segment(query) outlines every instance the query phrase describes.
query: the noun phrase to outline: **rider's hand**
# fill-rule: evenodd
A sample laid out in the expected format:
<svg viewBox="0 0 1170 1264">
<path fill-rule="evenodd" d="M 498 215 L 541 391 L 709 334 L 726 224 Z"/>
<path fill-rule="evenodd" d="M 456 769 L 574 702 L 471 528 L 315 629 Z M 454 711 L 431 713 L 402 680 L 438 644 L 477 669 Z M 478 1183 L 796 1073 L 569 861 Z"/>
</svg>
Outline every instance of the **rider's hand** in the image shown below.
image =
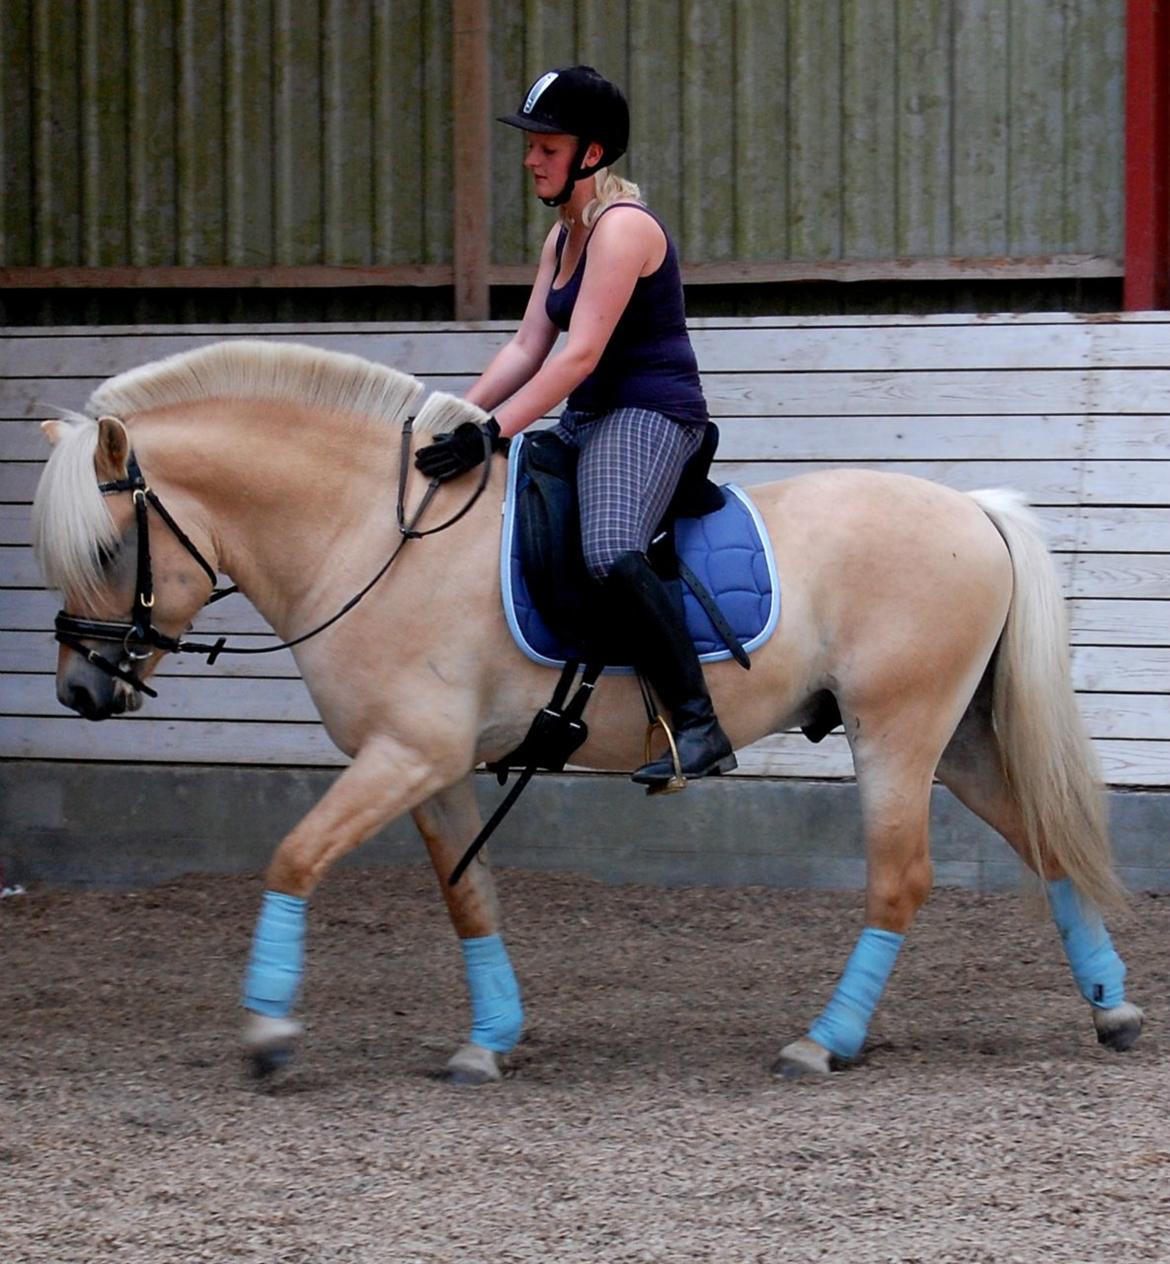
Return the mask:
<svg viewBox="0 0 1170 1264">
<path fill-rule="evenodd" d="M 426 476 L 441 481 L 445 481 L 473 469 L 483 461 L 485 450 L 498 451 L 506 447 L 507 441 L 501 437 L 499 423 L 490 417 L 485 423 L 479 424 L 469 421 L 460 424 L 454 431 L 437 435 L 432 443 L 420 449 L 415 456 L 415 466 Z"/>
</svg>

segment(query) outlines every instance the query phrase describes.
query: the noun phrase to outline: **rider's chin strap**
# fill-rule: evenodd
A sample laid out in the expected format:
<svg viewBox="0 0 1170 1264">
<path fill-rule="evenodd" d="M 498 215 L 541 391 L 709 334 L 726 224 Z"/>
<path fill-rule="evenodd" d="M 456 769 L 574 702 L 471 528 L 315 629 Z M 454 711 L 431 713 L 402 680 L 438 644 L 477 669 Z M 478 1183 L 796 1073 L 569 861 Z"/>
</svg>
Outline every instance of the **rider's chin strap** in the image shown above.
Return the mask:
<svg viewBox="0 0 1170 1264">
<path fill-rule="evenodd" d="M 563 188 L 555 197 L 539 199 L 548 207 L 555 208 L 562 206 L 570 199 L 575 185 L 579 180 L 589 178 L 602 169 L 603 163 L 599 163 L 589 168 L 584 168 L 583 159 L 591 142 L 581 140 L 579 144 Z"/>
</svg>

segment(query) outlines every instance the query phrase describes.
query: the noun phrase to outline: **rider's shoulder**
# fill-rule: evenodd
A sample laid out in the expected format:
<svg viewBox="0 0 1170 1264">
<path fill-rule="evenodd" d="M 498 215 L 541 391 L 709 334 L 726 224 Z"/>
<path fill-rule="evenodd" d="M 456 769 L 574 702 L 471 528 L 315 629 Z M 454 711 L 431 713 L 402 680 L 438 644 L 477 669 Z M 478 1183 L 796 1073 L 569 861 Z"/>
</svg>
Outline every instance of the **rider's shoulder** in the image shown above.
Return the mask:
<svg viewBox="0 0 1170 1264">
<path fill-rule="evenodd" d="M 632 237 L 650 243 L 659 241 L 664 234 L 659 222 L 643 203 L 635 201 L 619 201 L 609 205 L 594 223 L 593 237 L 599 241 L 620 238 L 627 240 Z"/>
</svg>

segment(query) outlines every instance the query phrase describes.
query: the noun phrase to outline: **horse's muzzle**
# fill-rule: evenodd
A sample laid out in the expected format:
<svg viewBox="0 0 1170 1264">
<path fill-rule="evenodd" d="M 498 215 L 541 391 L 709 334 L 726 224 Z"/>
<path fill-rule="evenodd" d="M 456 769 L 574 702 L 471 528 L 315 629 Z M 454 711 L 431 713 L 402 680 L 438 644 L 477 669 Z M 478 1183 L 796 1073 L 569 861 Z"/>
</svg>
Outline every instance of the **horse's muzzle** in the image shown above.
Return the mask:
<svg viewBox="0 0 1170 1264">
<path fill-rule="evenodd" d="M 102 671 L 86 660 L 70 654 L 71 661 L 60 666 L 57 678 L 57 697 L 61 704 L 88 720 L 98 721 L 136 709 L 137 698 L 133 690 L 117 678 Z"/>
</svg>

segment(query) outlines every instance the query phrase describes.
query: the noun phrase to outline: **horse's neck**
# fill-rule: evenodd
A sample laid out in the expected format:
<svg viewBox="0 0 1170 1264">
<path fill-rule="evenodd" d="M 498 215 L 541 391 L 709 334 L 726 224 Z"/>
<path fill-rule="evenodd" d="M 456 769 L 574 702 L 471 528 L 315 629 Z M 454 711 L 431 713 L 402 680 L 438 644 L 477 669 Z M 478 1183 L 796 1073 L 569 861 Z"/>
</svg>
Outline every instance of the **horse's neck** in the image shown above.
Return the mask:
<svg viewBox="0 0 1170 1264">
<path fill-rule="evenodd" d="M 313 606 L 326 588 L 345 586 L 368 572 L 371 558 L 384 551 L 393 531 L 400 433 L 396 426 L 320 415 L 301 407 L 250 402 L 186 409 L 183 417 L 147 418 L 141 427 L 144 466 L 152 479 L 196 500 L 219 565 L 277 629 L 300 618 L 303 606 Z"/>
<path fill-rule="evenodd" d="M 401 542 L 396 515 L 401 429 L 385 422 L 332 417 L 294 406 L 246 402 L 186 409 L 184 414 L 147 419 L 133 430 L 136 445 L 141 434 L 143 467 L 167 503 L 173 489 L 184 516 L 188 512 L 210 541 L 216 562 L 282 637 L 296 635 L 331 614 L 367 583 Z M 423 555 L 431 576 L 458 572 L 463 588 L 493 580 L 504 478 L 501 468 L 470 513 L 450 529 L 414 546 L 409 571 Z M 423 531 L 448 521 L 476 493 L 474 476 L 444 485 L 418 525 Z M 405 507 L 408 519 L 427 491 L 423 475 L 409 470 Z M 414 605 L 425 604 L 436 585 L 429 581 L 410 589 Z M 416 437 L 415 448 L 430 441 L 425 435 Z"/>
</svg>

